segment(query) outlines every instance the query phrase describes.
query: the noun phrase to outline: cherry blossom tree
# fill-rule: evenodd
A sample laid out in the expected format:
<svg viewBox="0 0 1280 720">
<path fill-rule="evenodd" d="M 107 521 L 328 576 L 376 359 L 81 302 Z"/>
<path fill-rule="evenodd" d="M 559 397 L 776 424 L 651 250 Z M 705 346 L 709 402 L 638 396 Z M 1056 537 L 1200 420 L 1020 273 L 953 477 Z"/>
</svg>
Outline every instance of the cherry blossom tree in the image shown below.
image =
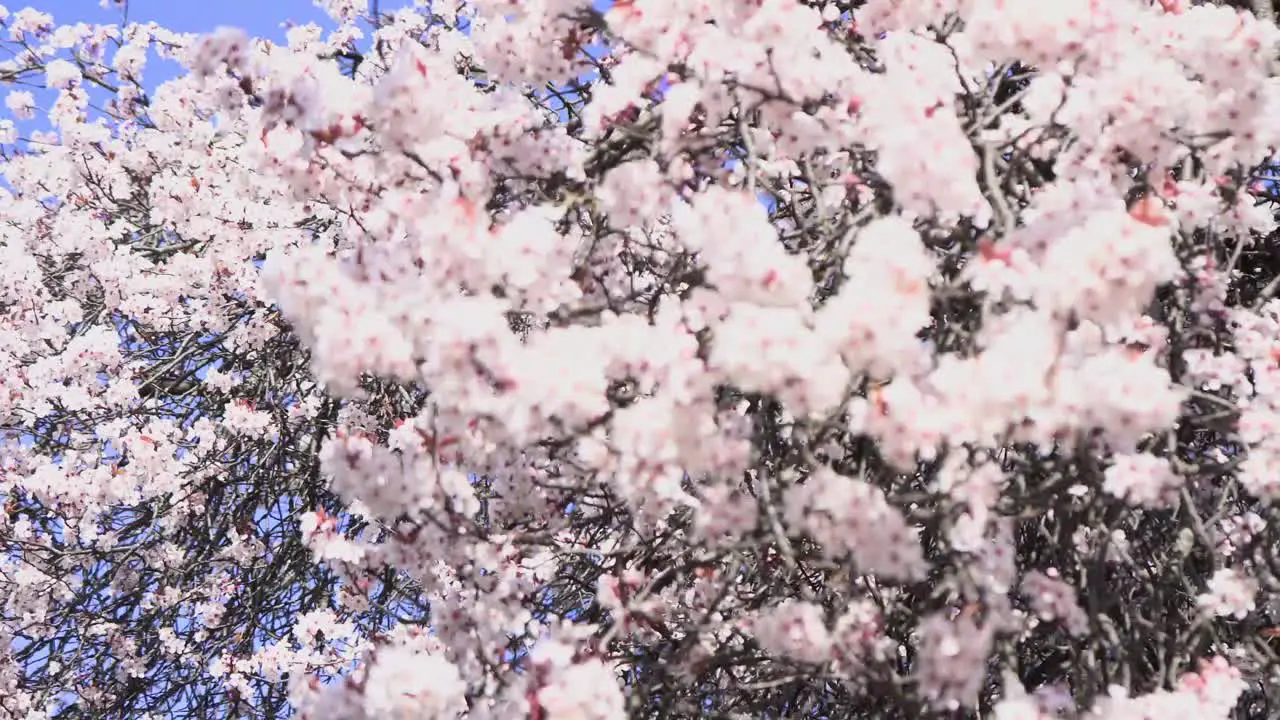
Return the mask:
<svg viewBox="0 0 1280 720">
<path fill-rule="evenodd" d="M 148 24 L 60 25 L 40 9 L 0 10 L 7 115 L 0 124 L 0 718 L 202 718 L 619 720 L 623 718 L 998 718 L 1002 720 L 1274 717 L 1280 706 L 1280 263 L 1276 225 L 1280 34 L 1270 4 L 1127 0 L 515 0 L 421 1 L 399 8 L 324 0 L 332 26 L 293 26 L 282 46 L 229 29 L 195 37 Z M 155 88 L 144 81 L 154 62 L 178 62 L 185 72 Z"/>
</svg>

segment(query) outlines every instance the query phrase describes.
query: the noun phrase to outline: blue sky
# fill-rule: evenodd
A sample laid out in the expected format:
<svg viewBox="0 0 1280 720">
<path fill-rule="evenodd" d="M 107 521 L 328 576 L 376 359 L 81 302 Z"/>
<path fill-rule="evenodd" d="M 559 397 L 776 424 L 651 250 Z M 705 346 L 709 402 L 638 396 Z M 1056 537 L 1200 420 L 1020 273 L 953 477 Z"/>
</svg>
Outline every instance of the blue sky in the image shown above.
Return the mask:
<svg viewBox="0 0 1280 720">
<path fill-rule="evenodd" d="M 325 15 L 309 0 L 170 0 L 128 0 L 128 19 L 137 23 L 153 21 L 167 28 L 180 32 L 207 32 L 221 25 L 244 27 L 250 34 L 283 40 L 282 22 L 289 21 L 300 23 L 324 21 Z M 93 23 L 119 23 L 120 10 L 101 8 L 96 0 L 36 0 L 32 2 L 8 2 L 10 9 L 15 10 L 28 4 L 52 15 L 60 23 L 86 22 Z"/>
<path fill-rule="evenodd" d="M 283 24 L 288 21 L 298 24 L 310 22 L 326 24 L 326 15 L 309 0 L 128 0 L 128 20 L 136 22 L 155 22 L 169 29 L 180 32 L 207 32 L 224 25 L 244 28 L 252 35 L 284 41 Z M 96 0 L 9 0 L 5 3 L 12 11 L 28 5 L 52 14 L 57 22 L 119 23 L 119 10 L 101 8 Z M 381 8 L 384 12 L 409 5 L 408 0 L 381 0 Z M 595 6 L 601 10 L 611 5 L 608 0 L 596 0 Z"/>
</svg>

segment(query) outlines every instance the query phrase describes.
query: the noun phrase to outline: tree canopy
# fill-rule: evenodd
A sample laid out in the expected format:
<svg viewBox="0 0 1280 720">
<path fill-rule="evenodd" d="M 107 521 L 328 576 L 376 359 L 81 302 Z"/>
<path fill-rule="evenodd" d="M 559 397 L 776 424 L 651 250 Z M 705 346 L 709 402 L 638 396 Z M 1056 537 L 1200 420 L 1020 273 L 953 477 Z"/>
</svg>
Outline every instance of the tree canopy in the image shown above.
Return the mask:
<svg viewBox="0 0 1280 720">
<path fill-rule="evenodd" d="M 323 0 L 332 24 L 292 26 L 283 45 L 225 28 L 201 37 L 141 23 L 60 25 L 39 9 L 0 10 L 7 111 L 0 137 L 0 719 L 232 718 L 620 720 L 624 718 L 996 718 L 1003 720 L 1274 717 L 1280 710 L 1280 354 L 1277 28 L 1270 3 L 1098 0 L 421 0 L 405 7 Z M 179 62 L 182 75 L 155 87 L 144 80 L 156 61 Z"/>
</svg>

